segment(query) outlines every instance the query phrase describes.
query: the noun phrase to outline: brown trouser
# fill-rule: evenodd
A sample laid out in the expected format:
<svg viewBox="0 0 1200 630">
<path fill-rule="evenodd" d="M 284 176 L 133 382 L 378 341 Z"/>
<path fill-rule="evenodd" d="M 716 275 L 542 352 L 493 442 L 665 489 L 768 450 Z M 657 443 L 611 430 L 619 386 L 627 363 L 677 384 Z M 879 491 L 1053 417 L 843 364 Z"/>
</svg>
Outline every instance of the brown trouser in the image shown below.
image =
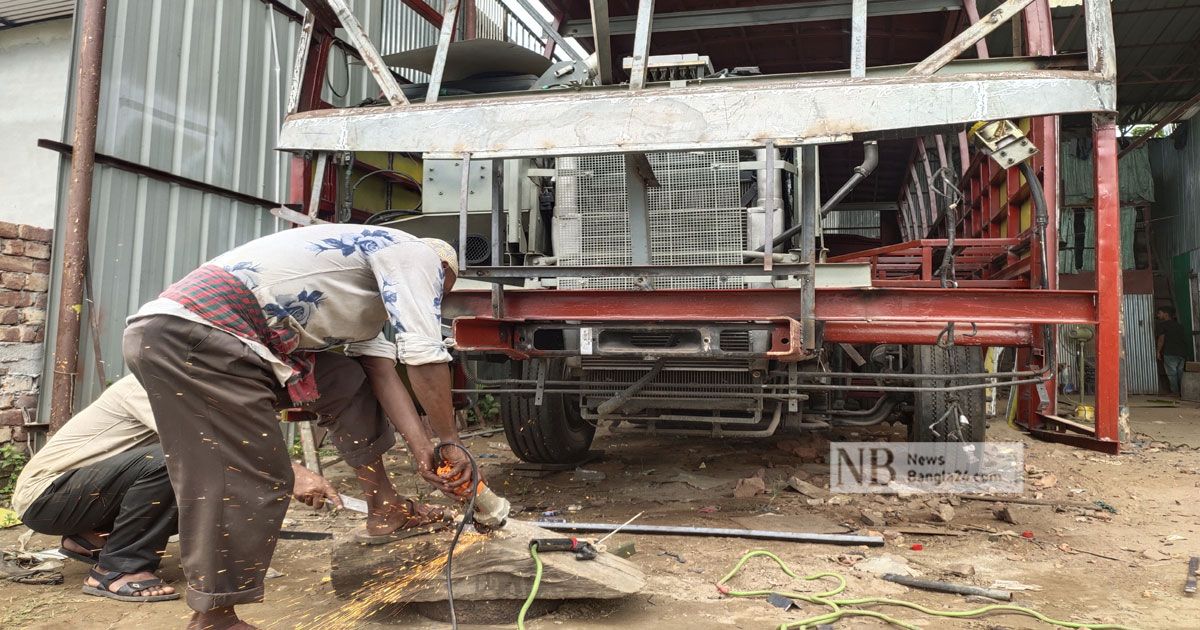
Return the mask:
<svg viewBox="0 0 1200 630">
<path fill-rule="evenodd" d="M 291 403 L 266 362 L 236 337 L 204 325 L 162 314 L 137 320 L 124 333 L 124 358 L 148 393 L 178 504 L 180 542 L 189 606 L 196 611 L 262 601 L 263 583 L 288 504 L 293 478 L 289 457 L 275 409 Z M 316 366 L 317 385 L 322 398 L 308 408 L 322 415 L 319 424 L 330 429 L 333 443 L 351 467 L 369 464 L 393 446 L 396 438 L 357 361 L 334 353 L 320 353 Z"/>
</svg>

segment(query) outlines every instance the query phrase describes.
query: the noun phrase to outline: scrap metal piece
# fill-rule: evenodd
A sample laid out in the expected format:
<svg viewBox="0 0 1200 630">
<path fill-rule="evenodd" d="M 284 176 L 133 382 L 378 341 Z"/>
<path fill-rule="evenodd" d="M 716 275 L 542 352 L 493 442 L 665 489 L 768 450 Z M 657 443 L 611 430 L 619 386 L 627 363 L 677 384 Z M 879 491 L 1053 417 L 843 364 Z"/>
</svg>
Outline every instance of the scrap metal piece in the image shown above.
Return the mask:
<svg viewBox="0 0 1200 630">
<path fill-rule="evenodd" d="M 1002 601 L 1012 601 L 1012 591 L 991 588 L 987 588 L 921 579 L 897 574 L 888 573 L 882 576 L 884 580 L 914 588 L 933 591 L 965 595 L 974 595 Z"/>
<path fill-rule="evenodd" d="M 1184 591 L 1186 594 L 1193 595 L 1197 592 L 1197 579 L 1200 574 L 1200 556 L 1194 556 L 1189 559 L 1187 579 L 1185 583 Z"/>
<path fill-rule="evenodd" d="M 649 525 L 628 525 L 621 530 L 628 534 L 723 537 L 758 539 L 821 544 L 883 546 L 885 541 L 882 536 L 870 536 L 843 534 L 828 534 L 766 530 Z M 553 523 L 537 522 L 537 526 L 554 531 L 597 532 L 606 532 L 614 529 L 617 525 L 605 523 Z"/>
<path fill-rule="evenodd" d="M 660 373 L 665 364 L 663 359 L 658 359 L 646 374 L 616 395 L 600 404 L 596 409 L 601 418 L 621 410 L 624 405 L 636 394 L 640 391 Z"/>
</svg>

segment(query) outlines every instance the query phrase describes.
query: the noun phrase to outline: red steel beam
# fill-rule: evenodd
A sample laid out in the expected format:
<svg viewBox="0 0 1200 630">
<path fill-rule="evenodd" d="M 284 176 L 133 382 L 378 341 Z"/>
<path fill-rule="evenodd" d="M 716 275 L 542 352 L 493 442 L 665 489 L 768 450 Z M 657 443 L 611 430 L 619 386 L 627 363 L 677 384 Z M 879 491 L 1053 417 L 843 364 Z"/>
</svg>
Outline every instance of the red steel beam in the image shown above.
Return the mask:
<svg viewBox="0 0 1200 630">
<path fill-rule="evenodd" d="M 443 22 L 443 17 L 440 12 L 422 0 L 400 0 L 407 6 L 432 25 L 440 29 Z"/>
<path fill-rule="evenodd" d="M 1121 411 L 1122 297 L 1122 280 L 1120 245 L 1120 204 L 1118 192 L 1118 151 L 1116 121 L 1112 116 L 1096 115 L 1093 122 L 1096 202 L 1096 270 L 1098 293 L 1098 304 L 1096 392 L 1096 439 L 1119 442 L 1118 426 Z"/>
<path fill-rule="evenodd" d="M 937 322 L 1093 324 L 1097 321 L 1095 292 L 960 288 L 956 289 L 917 288 L 816 289 L 815 315 L 824 322 Z M 675 290 L 653 291 L 571 290 L 509 290 L 504 292 L 504 313 L 512 320 L 616 320 L 667 321 L 722 319 L 762 320 L 783 317 L 800 318 L 801 289 L 747 289 L 743 290 Z M 453 292 L 447 299 L 442 313 L 448 317 L 489 317 L 492 311 L 490 290 L 466 290 Z"/>
<path fill-rule="evenodd" d="M 944 333 L 945 325 L 941 323 L 876 323 L 854 322 L 831 322 L 824 325 L 823 341 L 834 343 L 866 344 L 889 343 L 916 345 L 934 345 Z M 956 322 L 954 340 L 955 345 L 994 347 L 1027 347 L 1033 342 L 1032 327 L 1027 324 L 978 324 L 973 328 L 970 322 Z"/>
</svg>

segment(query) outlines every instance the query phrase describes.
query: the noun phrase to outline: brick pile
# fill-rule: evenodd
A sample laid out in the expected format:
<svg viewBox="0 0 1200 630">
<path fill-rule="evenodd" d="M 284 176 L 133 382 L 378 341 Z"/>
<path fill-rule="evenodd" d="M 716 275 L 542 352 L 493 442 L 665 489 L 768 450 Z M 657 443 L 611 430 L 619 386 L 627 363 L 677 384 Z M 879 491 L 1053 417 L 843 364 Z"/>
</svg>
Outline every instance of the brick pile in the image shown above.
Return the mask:
<svg viewBox="0 0 1200 630">
<path fill-rule="evenodd" d="M 27 440 L 23 424 L 34 419 L 38 400 L 38 383 L 42 366 L 42 346 L 44 342 L 49 280 L 52 231 L 44 228 L 0 222 L 0 443 Z"/>
</svg>

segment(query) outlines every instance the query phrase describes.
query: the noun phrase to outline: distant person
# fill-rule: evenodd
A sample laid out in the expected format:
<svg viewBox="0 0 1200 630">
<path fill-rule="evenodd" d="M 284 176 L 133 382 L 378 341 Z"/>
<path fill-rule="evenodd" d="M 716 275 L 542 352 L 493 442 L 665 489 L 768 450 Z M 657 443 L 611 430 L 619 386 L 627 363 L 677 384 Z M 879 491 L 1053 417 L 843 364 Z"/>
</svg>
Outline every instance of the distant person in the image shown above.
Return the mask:
<svg viewBox="0 0 1200 630">
<path fill-rule="evenodd" d="M 1181 380 L 1189 348 L 1192 344 L 1189 333 L 1176 318 L 1174 308 L 1170 306 L 1162 306 L 1156 310 L 1156 345 L 1158 358 L 1163 364 L 1172 394 L 1178 396 L 1181 392 Z"/>
</svg>

